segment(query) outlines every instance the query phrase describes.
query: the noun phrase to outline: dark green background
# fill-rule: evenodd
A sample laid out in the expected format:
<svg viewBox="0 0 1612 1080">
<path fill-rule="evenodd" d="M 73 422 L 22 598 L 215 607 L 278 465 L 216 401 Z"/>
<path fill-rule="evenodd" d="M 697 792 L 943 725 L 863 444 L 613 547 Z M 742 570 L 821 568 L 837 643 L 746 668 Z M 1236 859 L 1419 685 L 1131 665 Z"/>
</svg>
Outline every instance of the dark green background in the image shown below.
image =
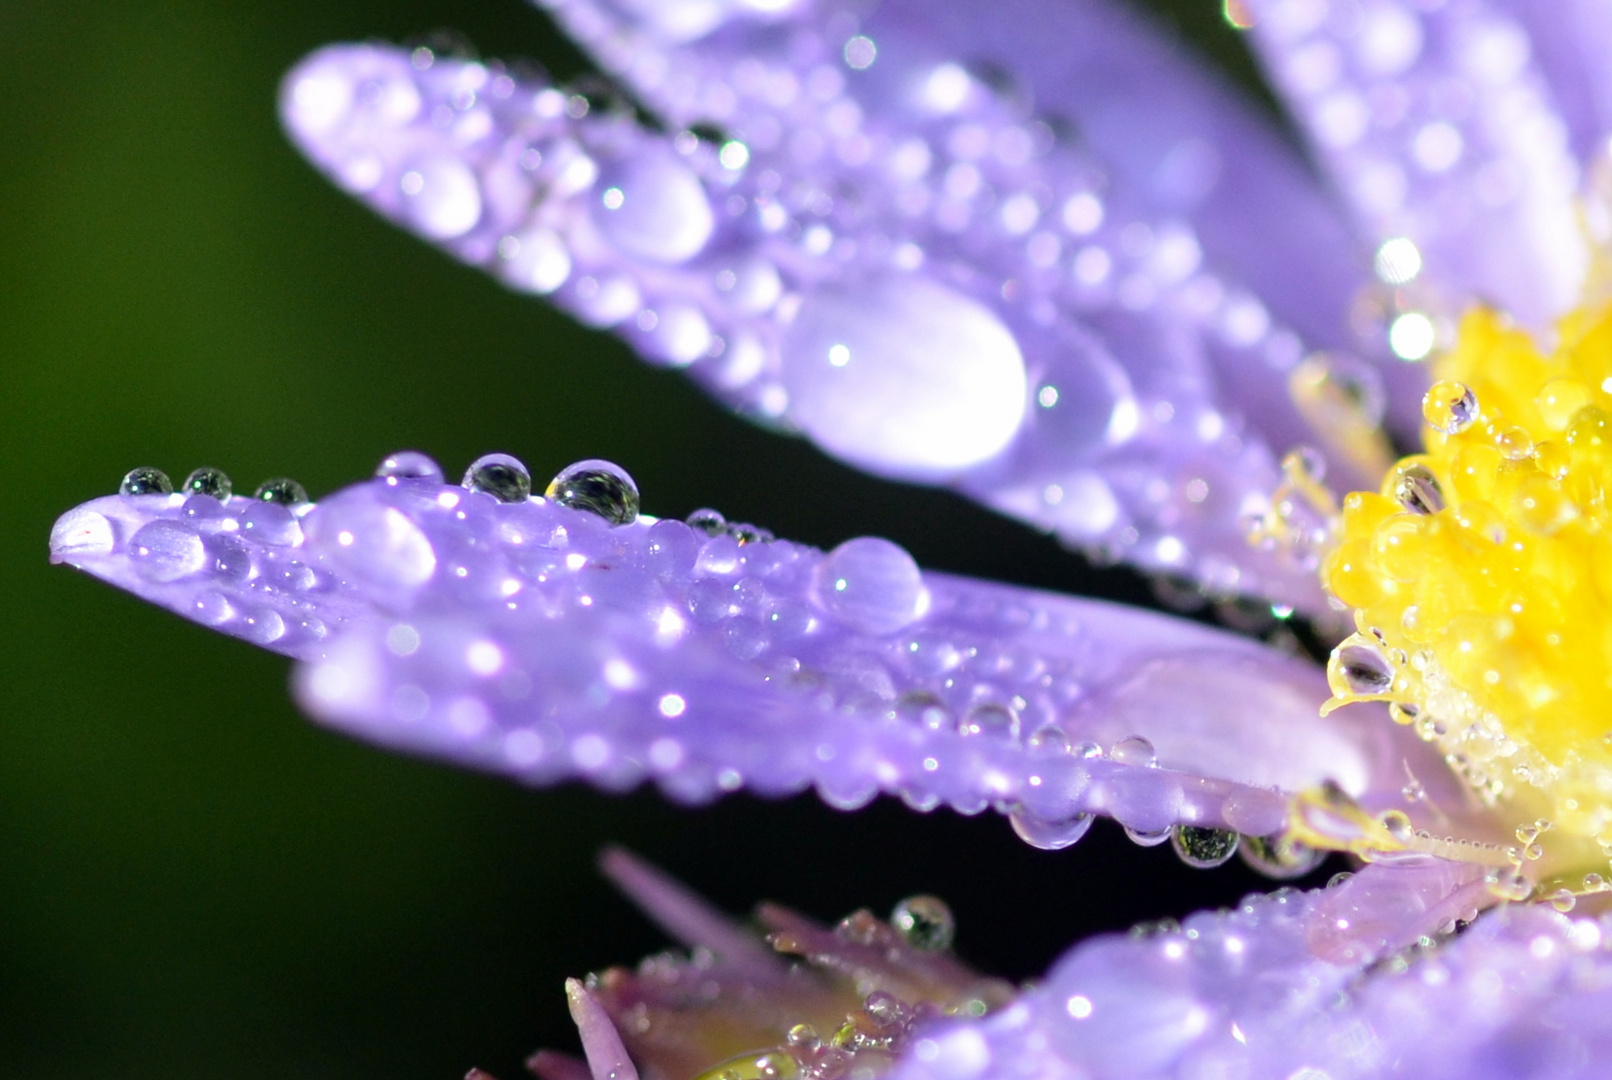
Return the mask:
<svg viewBox="0 0 1612 1080">
<path fill-rule="evenodd" d="M 1243 872 L 1190 873 L 1164 851 L 1137 851 L 1104 826 L 1076 850 L 1054 855 L 1026 849 L 998 818 L 917 817 L 886 803 L 851 818 L 804 800 L 769 806 L 741 798 L 692 814 L 647 795 L 615 800 L 574 789 L 538 792 L 374 751 L 308 725 L 287 702 L 285 661 L 183 623 L 44 559 L 51 520 L 146 462 L 175 474 L 216 463 L 248 486 L 273 473 L 297 476 L 317 495 L 364 475 L 385 452 L 412 445 L 437 455 L 451 473 L 484 450 L 511 450 L 542 476 L 579 457 L 615 458 L 636 475 L 652 513 L 680 515 L 702 504 L 818 544 L 872 531 L 894 536 L 930 565 L 1063 588 L 1142 596 L 1125 575 L 1094 576 L 1051 543 L 949 498 L 870 481 L 724 415 L 673 376 L 639 367 L 621 348 L 433 253 L 329 188 L 289 150 L 274 121 L 276 81 L 299 56 L 326 41 L 458 29 L 490 54 L 535 56 L 564 76 L 581 64 L 538 14 L 512 0 L 254 4 L 0 0 L 0 322 L 1 598 L 5 698 L 0 723 L 0 1075 L 48 1078 L 455 1078 L 477 1063 L 511 1080 L 533 1047 L 571 1044 L 560 980 L 658 947 L 659 940 L 591 871 L 595 851 L 616 839 L 667 865 L 734 911 L 771 896 L 825 918 L 932 889 L 958 907 L 963 953 L 1009 975 L 1030 976 L 1079 934 L 1233 899 L 1256 883 Z M 1188 1 L 1195 36 L 1215 30 L 1218 4 Z"/>
</svg>

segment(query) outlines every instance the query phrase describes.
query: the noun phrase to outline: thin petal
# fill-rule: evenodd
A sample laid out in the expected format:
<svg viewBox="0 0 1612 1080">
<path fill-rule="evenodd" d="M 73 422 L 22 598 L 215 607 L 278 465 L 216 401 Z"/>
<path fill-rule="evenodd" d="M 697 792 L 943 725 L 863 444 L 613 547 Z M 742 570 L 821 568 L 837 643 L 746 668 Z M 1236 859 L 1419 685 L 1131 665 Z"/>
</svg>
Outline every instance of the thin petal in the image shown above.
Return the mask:
<svg viewBox="0 0 1612 1080">
<path fill-rule="evenodd" d="M 1610 926 L 1605 920 L 1567 918 L 1539 907 L 1499 909 L 1485 915 L 1460 936 L 1445 936 L 1452 919 L 1471 919 L 1486 901 L 1458 883 L 1467 870 L 1421 866 L 1372 866 L 1340 889 L 1249 898 L 1236 912 L 1196 914 L 1179 930 L 1144 936 L 1098 938 L 1077 947 L 1013 1007 L 985 1021 L 933 1029 L 893 1074 L 905 1080 L 974 1080 L 1029 1076 L 1116 1080 L 1218 1076 L 1351 1080 L 1394 1075 L 1456 1080 L 1589 1077 L 1612 1050 L 1612 955 L 1605 943 Z M 1416 910 L 1400 909 L 1399 933 L 1344 957 L 1317 947 L 1317 939 L 1341 926 L 1337 895 L 1367 876 L 1419 879 L 1388 887 L 1424 897 Z M 1421 933 L 1439 944 L 1397 954 Z"/>
<path fill-rule="evenodd" d="M 1314 436 L 1288 400 L 1287 376 L 1309 348 L 1225 268 L 1209 263 L 1187 208 L 1161 212 L 1158 197 L 1099 159 L 1101 145 L 1062 140 L 1025 105 L 952 64 L 927 22 L 893 9 L 878 18 L 877 61 L 859 68 L 812 16 L 780 26 L 742 23 L 687 46 L 649 46 L 642 26 L 575 3 L 562 12 L 580 38 L 654 100 L 729 128 L 727 143 L 646 132 L 625 115 L 485 66 L 370 46 L 330 47 L 289 75 L 281 106 L 292 137 L 319 167 L 383 214 L 521 290 L 542 293 L 589 324 L 613 328 L 651 361 L 678 367 L 744 413 L 802 431 L 830 452 L 874 473 L 952 485 L 993 507 L 1113 557 L 1198 580 L 1217 594 L 1255 593 L 1315 612 L 1323 609 L 1310 569 L 1246 544 L 1246 519 L 1266 506 L 1278 482 L 1274 452 Z M 1118 133 L 1122 109 L 1109 100 L 1098 127 Z M 1257 159 L 1269 145 L 1248 135 Z"/>
<path fill-rule="evenodd" d="M 1426 275 L 1451 294 L 1424 299 L 1459 306 L 1485 299 L 1537 327 L 1576 303 L 1589 256 L 1574 209 L 1579 173 L 1565 125 L 1524 25 L 1507 14 L 1507 5 L 1475 0 L 1425 7 L 1382 0 L 1356 5 L 1332 5 L 1304 0 L 1253 0 L 1255 43 L 1273 82 L 1283 93 L 1327 168 L 1374 240 L 1406 237 L 1418 247 Z"/>
<path fill-rule="evenodd" d="M 676 800 L 698 802 L 741 787 L 772 796 L 814 787 L 833 805 L 850 809 L 888 791 L 925 810 L 943 803 L 968 814 L 993 806 L 1011 814 L 1027 840 L 1056 848 L 1079 838 L 1093 813 L 1113 816 L 1138 834 L 1161 838 L 1178 822 L 1263 836 L 1286 823 L 1286 795 L 1330 781 L 1374 810 L 1400 805 L 1407 781 L 1423 782 L 1448 811 L 1449 773 L 1423 745 L 1373 714 L 1316 716 L 1327 689 L 1320 669 L 1225 632 L 1145 612 L 921 571 L 896 544 L 862 537 L 827 553 L 740 528 L 699 532 L 680 522 L 643 519 L 613 527 L 603 517 L 538 498 L 504 503 L 481 491 L 396 477 L 368 481 L 283 517 L 290 528 L 264 536 L 245 526 L 262 505 L 239 497 L 195 517 L 177 497 L 114 495 L 68 513 L 58 526 L 55 557 L 224 632 L 259 639 L 264 613 L 290 611 L 271 647 L 308 659 L 295 678 L 300 699 L 317 717 L 369 740 L 545 784 L 574 776 L 616 791 L 651 779 Z M 79 543 L 90 518 L 99 523 L 96 544 Z"/>
</svg>

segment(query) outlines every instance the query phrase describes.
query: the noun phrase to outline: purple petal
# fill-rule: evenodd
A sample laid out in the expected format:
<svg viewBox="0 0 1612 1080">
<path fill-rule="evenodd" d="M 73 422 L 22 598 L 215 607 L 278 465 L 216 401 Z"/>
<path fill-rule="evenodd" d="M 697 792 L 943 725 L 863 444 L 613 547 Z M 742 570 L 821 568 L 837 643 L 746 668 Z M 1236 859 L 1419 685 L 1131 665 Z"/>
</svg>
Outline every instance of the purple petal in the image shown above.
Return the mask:
<svg viewBox="0 0 1612 1080">
<path fill-rule="evenodd" d="M 1407 779 L 1425 783 L 1446 811 L 1459 805 L 1449 774 L 1425 746 L 1371 712 L 1318 718 L 1327 687 L 1319 669 L 1222 631 L 1116 606 L 922 572 L 899 546 L 873 538 L 854 539 L 827 553 L 746 530 L 641 519 L 613 527 L 601 516 L 548 501 L 447 486 L 430 476 L 377 478 L 282 516 L 290 527 L 260 536 L 261 504 L 238 498 L 193 515 L 195 497 L 111 496 L 64 515 L 53 537 L 54 556 L 198 621 L 308 660 L 295 678 L 300 699 L 315 716 L 369 740 L 545 784 L 574 776 L 615 791 L 651 779 L 677 801 L 698 802 L 741 787 L 772 796 L 814 787 L 833 805 L 851 809 L 886 791 L 920 808 L 1002 809 L 1030 842 L 1057 848 L 1079 838 L 1093 813 L 1114 816 L 1141 839 L 1164 839 L 1176 823 L 1264 836 L 1285 826 L 1288 794 L 1331 781 L 1375 811 L 1400 804 Z M 263 638 L 264 613 L 278 614 L 282 634 Z"/>
<path fill-rule="evenodd" d="M 1314 436 L 1288 400 L 1286 377 L 1308 347 L 1234 277 L 1235 268 L 1206 262 L 1191 206 L 1221 207 L 1214 198 L 1167 200 L 1100 158 L 1108 143 L 1062 140 L 1026 106 L 955 65 L 931 21 L 890 7 L 858 38 L 878 59 L 851 57 L 832 20 L 800 10 L 782 24 L 739 21 L 690 45 L 666 45 L 664 19 L 627 23 L 591 5 L 568 4 L 561 14 L 579 38 L 674 118 L 716 120 L 734 137 L 719 146 L 685 133 L 669 140 L 547 86 L 515 81 L 498 69 L 374 46 L 330 47 L 288 76 L 282 109 L 293 138 L 319 167 L 385 215 L 522 290 L 543 293 L 588 323 L 615 328 L 651 361 L 677 366 L 742 412 L 803 431 L 830 452 L 874 473 L 952 485 L 993 507 L 1110 556 L 1199 581 L 1216 594 L 1252 593 L 1318 612 L 1320 596 L 1308 567 L 1246 544 L 1246 519 L 1266 506 L 1279 479 L 1272 451 Z M 1295 238 L 1328 231 L 1322 207 L 1290 170 L 1270 174 L 1271 186 L 1226 186 L 1300 214 Z M 1217 92 L 1194 114 L 1250 143 L 1250 167 L 1279 155 Z M 1307 273 L 1287 274 L 1274 254 L 1268 270 L 1323 306 L 1337 304 L 1339 288 Z M 1091 122 L 1117 141 L 1131 105 L 1104 99 Z M 1238 233 L 1253 219 L 1204 209 L 1216 235 Z M 1141 37 L 1117 22 L 1115 47 Z M 1154 159 L 1131 147 L 1132 172 Z"/>
<path fill-rule="evenodd" d="M 1065 1077 L 1086 1080 L 1144 1080 L 1204 1076 L 1352 1080 L 1393 1075 L 1456 1080 L 1561 1079 L 1599 1075 L 1612 1048 L 1612 956 L 1605 944 L 1612 927 L 1605 919 L 1570 919 L 1539 907 L 1496 909 L 1459 936 L 1445 936 L 1456 918 L 1469 919 L 1488 901 L 1460 882 L 1461 870 L 1419 863 L 1370 867 L 1339 889 L 1248 898 L 1235 912 L 1197 914 L 1175 931 L 1086 941 L 1055 966 L 1042 985 L 993 1018 L 935 1029 L 917 1043 L 894 1075 L 902 1080 L 979 1080 L 1015 1077 Z M 1402 910 L 1401 936 L 1377 939 L 1345 959 L 1316 944 L 1340 924 L 1339 896 L 1369 877 L 1409 879 L 1381 887 L 1423 895 L 1417 911 Z M 1421 933 L 1439 944 L 1395 955 Z M 1367 961 L 1380 960 L 1365 978 Z"/>
<path fill-rule="evenodd" d="M 1449 295 L 1423 297 L 1428 305 L 1447 304 L 1452 312 L 1476 298 L 1488 300 L 1525 322 L 1539 326 L 1576 303 L 1589 256 L 1574 208 L 1579 172 L 1563 120 L 1523 24 L 1506 14 L 1510 5 L 1470 0 L 1424 7 L 1387 1 L 1338 6 L 1304 0 L 1253 0 L 1255 45 L 1321 158 L 1375 240 L 1406 237 L 1418 247 L 1425 270 Z M 1385 280 L 1397 286 L 1400 274 L 1390 266 Z M 1543 16 L 1555 5 L 1533 5 Z"/>
</svg>

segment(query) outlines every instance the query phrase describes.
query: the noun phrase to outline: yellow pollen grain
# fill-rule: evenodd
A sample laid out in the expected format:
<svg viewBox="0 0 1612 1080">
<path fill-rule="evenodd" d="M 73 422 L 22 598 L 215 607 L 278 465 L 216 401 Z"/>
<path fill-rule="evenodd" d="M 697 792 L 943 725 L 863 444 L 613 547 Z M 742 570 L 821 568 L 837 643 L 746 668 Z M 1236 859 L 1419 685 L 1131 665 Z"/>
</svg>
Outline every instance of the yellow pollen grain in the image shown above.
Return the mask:
<svg viewBox="0 0 1612 1080">
<path fill-rule="evenodd" d="M 1520 795 L 1548 807 L 1557 830 L 1612 845 L 1612 548 L 1612 393 L 1612 307 L 1578 310 L 1558 324 L 1559 343 L 1548 350 L 1492 312 L 1480 309 L 1464 318 L 1456 347 L 1437 361 L 1437 380 L 1424 399 L 1427 450 L 1391 467 L 1379 492 L 1353 493 L 1343 502 L 1339 540 L 1322 569 L 1327 588 L 1354 610 L 1359 632 L 1335 653 L 1329 674 L 1337 704 L 1358 700 L 1392 700 L 1396 719 L 1416 725 L 1488 800 Z M 1361 662 L 1362 655 L 1380 658 L 1381 671 Z"/>
</svg>

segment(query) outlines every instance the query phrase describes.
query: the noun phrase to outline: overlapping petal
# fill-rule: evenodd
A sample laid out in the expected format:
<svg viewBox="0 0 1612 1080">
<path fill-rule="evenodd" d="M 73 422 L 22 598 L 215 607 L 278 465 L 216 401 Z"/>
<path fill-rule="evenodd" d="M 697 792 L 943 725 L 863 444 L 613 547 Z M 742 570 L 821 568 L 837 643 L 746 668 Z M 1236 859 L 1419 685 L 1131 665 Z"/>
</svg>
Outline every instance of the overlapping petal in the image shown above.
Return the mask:
<svg viewBox="0 0 1612 1080">
<path fill-rule="evenodd" d="M 835 455 L 880 474 L 946 484 L 1091 550 L 1197 581 L 1216 595 L 1254 594 L 1321 612 L 1308 562 L 1246 544 L 1248 517 L 1268 508 L 1279 455 L 1300 442 L 1349 439 L 1310 425 L 1370 426 L 1384 404 L 1383 381 L 1403 390 L 1421 379 L 1369 341 L 1362 361 L 1335 352 L 1318 370 L 1337 384 L 1329 411 L 1297 408 L 1287 382 L 1314 349 L 1360 345 L 1348 325 L 1353 270 L 1368 263 L 1296 158 L 1221 86 L 1106 6 L 1020 2 L 991 10 L 988 33 L 974 33 L 980 11 L 887 3 L 863 21 L 834 4 L 794 4 L 779 12 L 726 4 L 604 5 L 589 1 L 554 5 L 558 17 L 597 58 L 682 133 L 670 137 L 643 127 L 630 112 L 480 63 L 374 45 L 332 47 L 312 56 L 287 79 L 282 111 L 298 147 L 348 191 L 451 253 L 625 338 L 650 361 L 676 366 L 748 415 L 802 431 Z M 1333 479 L 1358 485 L 1373 454 L 1337 453 Z M 1023 76 L 1005 86 L 990 75 L 1009 67 Z M 1051 50 L 1048 41 L 1080 42 L 1078 52 Z"/>
<path fill-rule="evenodd" d="M 1054 848 L 1079 839 L 1095 813 L 1115 817 L 1146 843 L 1165 840 L 1176 823 L 1262 836 L 1283 828 L 1289 795 L 1329 781 L 1373 809 L 1400 805 L 1409 776 L 1437 786 L 1448 771 L 1413 737 L 1373 716 L 1316 716 L 1326 685 L 1318 668 L 1227 632 L 1132 609 L 921 571 L 905 551 L 883 539 L 856 538 L 827 553 L 703 516 L 702 528 L 644 518 L 624 524 L 546 498 L 503 500 L 428 476 L 377 478 L 296 509 L 244 499 L 152 494 L 101 498 L 64 516 L 55 533 L 55 556 L 195 620 L 305 660 L 296 680 L 301 701 L 317 718 L 374 741 L 542 783 L 575 776 L 612 790 L 652 780 L 676 800 L 698 803 L 739 787 L 774 796 L 814 787 L 832 804 L 849 809 L 887 791 L 918 807 L 1008 811 L 1026 840 Z M 1438 792 L 1442 806 L 1460 805 L 1454 792 Z"/>
</svg>

